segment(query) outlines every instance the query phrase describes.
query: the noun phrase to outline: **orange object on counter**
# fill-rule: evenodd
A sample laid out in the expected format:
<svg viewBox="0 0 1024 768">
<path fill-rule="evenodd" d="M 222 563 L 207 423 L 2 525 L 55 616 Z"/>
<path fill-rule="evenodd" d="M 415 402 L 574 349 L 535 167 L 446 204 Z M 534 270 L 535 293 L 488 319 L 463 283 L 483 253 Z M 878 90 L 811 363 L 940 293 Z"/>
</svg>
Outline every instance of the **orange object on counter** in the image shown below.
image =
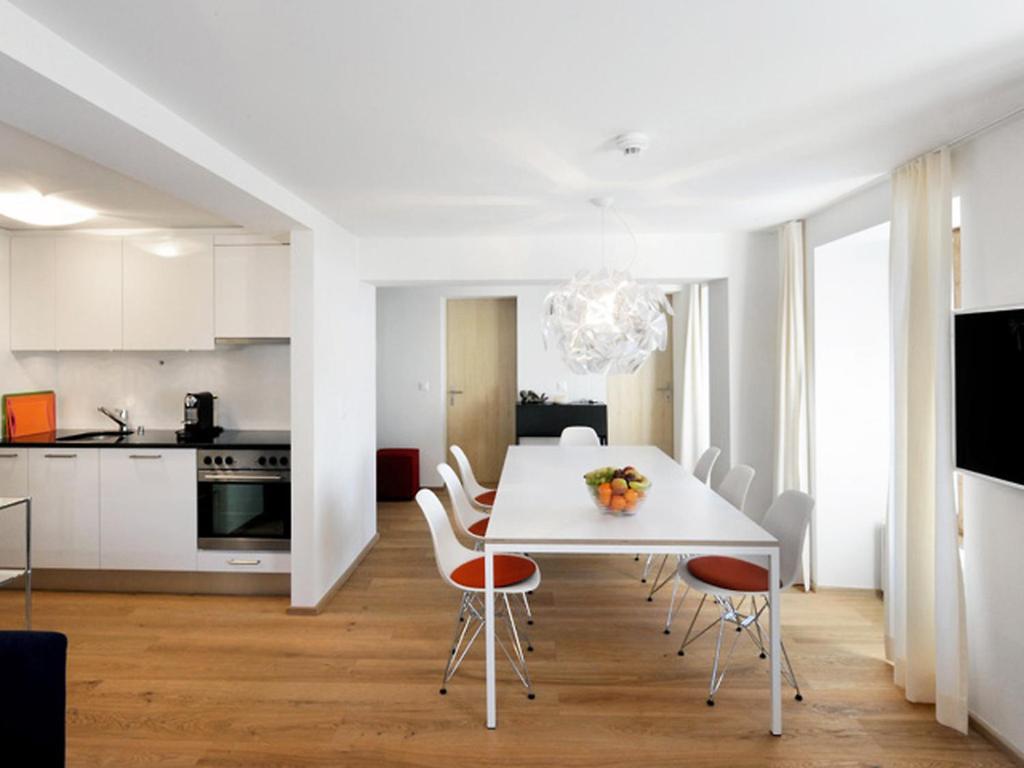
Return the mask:
<svg viewBox="0 0 1024 768">
<path fill-rule="evenodd" d="M 44 391 L 30 393 L 10 394 L 3 396 L 3 408 L 5 437 L 9 439 L 32 434 L 56 431 L 56 400 L 54 391 Z"/>
</svg>

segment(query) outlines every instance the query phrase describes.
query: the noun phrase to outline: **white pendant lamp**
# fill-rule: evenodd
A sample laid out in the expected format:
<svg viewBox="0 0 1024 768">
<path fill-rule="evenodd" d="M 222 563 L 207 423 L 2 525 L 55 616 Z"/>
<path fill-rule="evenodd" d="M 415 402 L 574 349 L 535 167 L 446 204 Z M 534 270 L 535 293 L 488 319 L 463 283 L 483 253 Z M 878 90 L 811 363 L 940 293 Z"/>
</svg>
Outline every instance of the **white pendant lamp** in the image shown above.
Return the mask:
<svg viewBox="0 0 1024 768">
<path fill-rule="evenodd" d="M 559 349 L 567 366 L 575 373 L 616 374 L 637 372 L 653 351 L 666 349 L 668 334 L 667 315 L 672 315 L 672 309 L 664 294 L 656 285 L 637 283 L 627 270 L 617 271 L 603 267 L 598 270 L 578 272 L 568 283 L 549 293 L 544 303 L 544 337 L 546 347 L 552 344 Z M 602 253 L 605 249 L 604 214 L 611 206 L 611 200 L 601 198 L 593 201 L 602 211 Z M 635 235 L 624 220 L 616 214 L 636 243 Z"/>
</svg>

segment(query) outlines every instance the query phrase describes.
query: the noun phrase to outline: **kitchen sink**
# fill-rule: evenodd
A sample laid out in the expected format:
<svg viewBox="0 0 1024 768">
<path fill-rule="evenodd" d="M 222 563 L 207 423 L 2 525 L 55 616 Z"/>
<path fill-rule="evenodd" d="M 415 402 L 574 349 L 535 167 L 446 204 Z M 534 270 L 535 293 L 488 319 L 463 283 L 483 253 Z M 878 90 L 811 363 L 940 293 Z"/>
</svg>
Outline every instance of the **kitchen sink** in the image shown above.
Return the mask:
<svg viewBox="0 0 1024 768">
<path fill-rule="evenodd" d="M 56 442 L 71 441 L 96 440 L 104 440 L 116 437 L 123 437 L 132 433 L 131 432 L 125 433 L 114 430 L 106 431 L 89 431 L 67 435 L 56 438 Z"/>
</svg>

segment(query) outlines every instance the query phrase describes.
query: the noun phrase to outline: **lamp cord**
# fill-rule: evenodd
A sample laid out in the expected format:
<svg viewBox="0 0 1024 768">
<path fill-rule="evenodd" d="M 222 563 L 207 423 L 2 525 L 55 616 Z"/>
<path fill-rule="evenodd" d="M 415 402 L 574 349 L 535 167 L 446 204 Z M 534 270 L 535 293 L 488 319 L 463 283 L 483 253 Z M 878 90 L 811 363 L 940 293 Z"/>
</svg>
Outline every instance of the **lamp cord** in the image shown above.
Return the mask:
<svg viewBox="0 0 1024 768">
<path fill-rule="evenodd" d="M 622 224 L 629 234 L 633 243 L 633 255 L 626 268 L 626 271 L 631 271 L 638 257 L 639 248 L 638 239 L 636 235 L 624 217 L 619 212 L 616 207 L 610 206 L 613 212 Z"/>
</svg>

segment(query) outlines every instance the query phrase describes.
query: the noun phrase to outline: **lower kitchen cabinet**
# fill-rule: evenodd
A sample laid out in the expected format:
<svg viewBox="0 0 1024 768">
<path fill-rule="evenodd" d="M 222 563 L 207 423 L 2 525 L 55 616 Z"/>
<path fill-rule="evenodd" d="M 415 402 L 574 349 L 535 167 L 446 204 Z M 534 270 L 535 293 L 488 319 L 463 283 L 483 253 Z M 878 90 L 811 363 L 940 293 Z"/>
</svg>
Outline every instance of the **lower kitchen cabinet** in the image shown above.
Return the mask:
<svg viewBox="0 0 1024 768">
<path fill-rule="evenodd" d="M 101 494 L 101 539 L 100 566 L 105 569 L 193 571 L 197 568 L 196 468 L 196 452 L 188 449 L 149 450 L 120 449 L 102 451 L 100 458 Z"/>
<path fill-rule="evenodd" d="M 32 516 L 32 543 L 33 567 L 52 568 L 94 569 L 100 567 L 99 456 L 98 449 L 81 449 L 43 448 L 28 450 L 28 489 L 33 501 Z"/>
<path fill-rule="evenodd" d="M 290 552 L 280 551 L 250 551 L 200 550 L 198 557 L 198 570 L 203 571 L 272 573 L 290 573 Z"/>
<path fill-rule="evenodd" d="M 23 506 L 0 510 L 0 568 L 5 567 L 22 568 L 25 564 L 25 511 Z M 22 497 L 28 495 L 28 452 L 24 449 L 8 449 L 0 448 L 0 497 Z"/>
</svg>

